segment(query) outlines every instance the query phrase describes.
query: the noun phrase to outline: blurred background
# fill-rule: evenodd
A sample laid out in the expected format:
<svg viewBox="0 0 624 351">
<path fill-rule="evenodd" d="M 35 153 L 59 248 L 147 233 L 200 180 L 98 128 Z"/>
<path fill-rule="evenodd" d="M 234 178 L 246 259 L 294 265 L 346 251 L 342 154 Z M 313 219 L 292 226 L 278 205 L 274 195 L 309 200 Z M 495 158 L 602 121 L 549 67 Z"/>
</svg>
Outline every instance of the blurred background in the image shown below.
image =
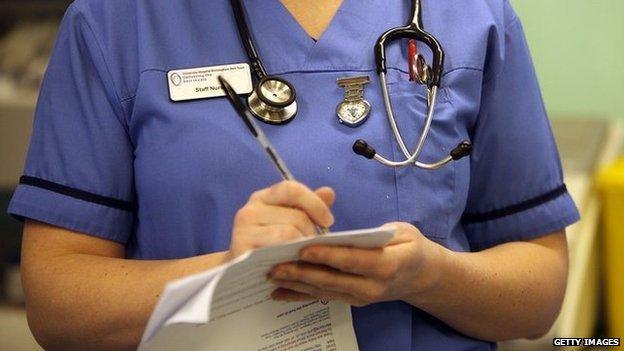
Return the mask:
<svg viewBox="0 0 624 351">
<path fill-rule="evenodd" d="M 597 336 L 624 337 L 624 193 L 624 162 L 615 162 L 624 152 L 624 0 L 511 0 L 523 23 L 563 161 L 567 184 L 581 211 L 583 220 L 568 230 L 571 263 L 568 289 L 560 317 L 548 335 L 537 341 L 520 340 L 501 344 L 501 350 L 552 350 L 552 337 L 586 337 Z M 19 251 L 21 224 L 6 215 L 6 207 L 22 170 L 30 133 L 37 90 L 44 72 L 60 19 L 70 0 L 0 0 L 0 351 L 40 350 L 30 335 L 23 310 L 24 303 L 19 276 Z"/>
</svg>

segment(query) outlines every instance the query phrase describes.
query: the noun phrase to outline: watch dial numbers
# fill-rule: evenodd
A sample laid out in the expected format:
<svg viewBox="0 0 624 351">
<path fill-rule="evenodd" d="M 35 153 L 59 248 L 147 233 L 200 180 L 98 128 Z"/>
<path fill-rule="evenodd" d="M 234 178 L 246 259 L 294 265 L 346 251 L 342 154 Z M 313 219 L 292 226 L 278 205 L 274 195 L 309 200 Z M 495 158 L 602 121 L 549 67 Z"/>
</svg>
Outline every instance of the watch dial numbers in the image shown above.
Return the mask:
<svg viewBox="0 0 624 351">
<path fill-rule="evenodd" d="M 370 109 L 370 105 L 366 101 L 362 100 L 357 102 L 344 102 L 339 105 L 338 110 L 338 116 L 341 122 L 350 126 L 355 127 L 364 122 L 369 113 Z"/>
<path fill-rule="evenodd" d="M 341 115 L 346 119 L 351 120 L 355 120 L 362 116 L 365 110 L 365 108 L 360 104 L 356 104 L 352 103 L 350 104 L 346 104 L 342 107 L 341 111 Z"/>
</svg>

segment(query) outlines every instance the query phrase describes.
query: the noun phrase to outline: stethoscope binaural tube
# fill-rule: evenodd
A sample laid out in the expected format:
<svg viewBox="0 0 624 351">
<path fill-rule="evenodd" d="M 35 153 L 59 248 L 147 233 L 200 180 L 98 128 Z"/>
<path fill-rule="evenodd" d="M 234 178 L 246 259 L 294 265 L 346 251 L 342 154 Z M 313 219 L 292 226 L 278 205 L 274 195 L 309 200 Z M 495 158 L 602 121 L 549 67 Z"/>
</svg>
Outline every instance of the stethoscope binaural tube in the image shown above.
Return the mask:
<svg viewBox="0 0 624 351">
<path fill-rule="evenodd" d="M 296 99 L 296 91 L 293 85 L 284 78 L 268 75 L 256 49 L 250 33 L 246 18 L 245 13 L 240 0 L 230 0 L 237 26 L 238 32 L 250 62 L 251 68 L 258 80 L 254 90 L 247 99 L 249 108 L 255 117 L 266 123 L 276 125 L 280 125 L 288 123 L 295 117 L 298 110 Z"/>
<path fill-rule="evenodd" d="M 376 161 L 386 166 L 396 168 L 411 166 L 426 169 L 437 169 L 452 161 L 465 157 L 471 152 L 472 147 L 470 141 L 463 141 L 451 151 L 449 155 L 434 163 L 423 163 L 418 161 L 431 127 L 443 69 L 444 57 L 444 51 L 436 38 L 423 30 L 420 0 L 413 0 L 413 17 L 408 25 L 391 29 L 385 32 L 378 40 L 375 46 L 376 63 L 387 117 L 395 138 L 406 159 L 402 161 L 393 161 L 378 154 L 373 147 L 369 146 L 364 140 L 357 140 L 353 146 L 353 151 L 357 154 Z M 422 82 L 427 85 L 428 92 L 427 105 L 427 113 L 421 133 L 414 151 L 410 152 L 405 143 L 396 122 L 388 89 L 386 77 L 387 70 L 386 63 L 386 47 L 389 42 L 397 39 L 413 39 L 425 43 L 431 50 L 433 54 L 433 65 L 424 67 L 426 74 L 426 81 Z"/>
<path fill-rule="evenodd" d="M 376 153 L 375 149 L 362 140 L 358 140 L 353 146 L 353 150 L 358 154 L 376 161 L 388 167 L 405 167 L 413 165 L 420 168 L 429 169 L 437 169 L 453 160 L 459 159 L 469 154 L 471 150 L 471 145 L 469 141 L 462 141 L 449 155 L 434 163 L 423 163 L 418 161 L 421 154 L 431 127 L 444 64 L 444 52 L 440 44 L 435 37 L 423 30 L 421 0 L 413 0 L 412 5 L 413 15 L 410 22 L 406 26 L 393 28 L 385 32 L 378 40 L 374 48 L 377 68 L 380 80 L 385 109 L 391 129 L 400 148 L 406 159 L 402 161 L 393 161 Z M 433 63 L 431 67 L 427 66 L 422 56 L 418 56 L 420 75 L 418 81 L 427 85 L 428 90 L 427 109 L 427 114 L 423 128 L 414 151 L 410 152 L 406 146 L 395 119 L 389 94 L 386 78 L 387 69 L 386 64 L 386 47 L 389 42 L 400 39 L 412 39 L 425 43 L 431 50 L 433 54 Z M 292 120 L 297 112 L 296 91 L 293 85 L 283 78 L 267 75 L 266 70 L 259 56 L 251 37 L 243 7 L 240 0 L 230 0 L 237 26 L 238 31 L 252 68 L 258 80 L 256 87 L 248 98 L 248 106 L 255 117 L 268 124 L 280 125 L 285 124 Z"/>
<path fill-rule="evenodd" d="M 458 160 L 470 154 L 473 145 L 468 141 L 462 141 L 451 151 L 449 155 L 434 163 L 424 163 L 417 161 L 419 157 L 430 129 L 431 123 L 433 119 L 435 103 L 437 98 L 438 87 L 433 85 L 428 102 L 428 108 L 427 117 L 416 148 L 413 153 L 409 153 L 401 137 L 390 107 L 388 116 L 392 128 L 395 133 L 396 139 L 407 159 L 403 161 L 392 161 L 378 154 L 374 148 L 367 144 L 364 140 L 360 139 L 355 142 L 353 146 L 353 151 L 357 154 L 376 161 L 386 166 L 394 168 L 401 168 L 414 165 L 419 168 L 432 170 L 440 168 L 445 165 L 454 160 Z"/>
</svg>

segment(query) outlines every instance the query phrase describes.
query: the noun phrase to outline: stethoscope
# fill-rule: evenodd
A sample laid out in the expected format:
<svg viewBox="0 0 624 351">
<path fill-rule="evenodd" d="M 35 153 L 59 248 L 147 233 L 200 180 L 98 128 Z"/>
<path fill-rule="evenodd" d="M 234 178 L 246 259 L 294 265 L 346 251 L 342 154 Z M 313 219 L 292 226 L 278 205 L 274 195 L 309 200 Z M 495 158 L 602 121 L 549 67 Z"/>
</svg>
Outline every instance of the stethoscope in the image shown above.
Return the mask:
<svg viewBox="0 0 624 351">
<path fill-rule="evenodd" d="M 434 163 L 424 163 L 419 161 L 426 139 L 430 131 L 443 69 L 444 52 L 438 40 L 423 29 L 421 0 L 412 0 L 413 15 L 411 21 L 405 26 L 390 29 L 381 35 L 374 47 L 377 73 L 379 77 L 386 114 L 393 133 L 401 150 L 405 157 L 404 161 L 394 161 L 379 155 L 373 147 L 363 140 L 357 140 L 353 145 L 353 151 L 357 154 L 392 168 L 400 168 L 412 165 L 424 169 L 438 169 L 454 160 L 458 160 L 470 154 L 473 145 L 467 140 L 461 142 L 448 155 Z M 399 130 L 394 115 L 387 85 L 386 47 L 392 40 L 412 39 L 426 44 L 433 54 L 433 63 L 430 67 L 421 53 L 415 53 L 411 60 L 410 70 L 415 78 L 416 82 L 427 86 L 427 113 L 424 125 L 414 151 L 409 151 Z M 281 125 L 290 122 L 295 116 L 297 112 L 296 91 L 293 85 L 284 78 L 268 75 L 260 58 L 251 37 L 243 7 L 240 0 L 230 0 L 240 37 L 250 62 L 251 68 L 257 78 L 258 82 L 247 100 L 249 108 L 255 117 L 268 124 Z"/>
</svg>

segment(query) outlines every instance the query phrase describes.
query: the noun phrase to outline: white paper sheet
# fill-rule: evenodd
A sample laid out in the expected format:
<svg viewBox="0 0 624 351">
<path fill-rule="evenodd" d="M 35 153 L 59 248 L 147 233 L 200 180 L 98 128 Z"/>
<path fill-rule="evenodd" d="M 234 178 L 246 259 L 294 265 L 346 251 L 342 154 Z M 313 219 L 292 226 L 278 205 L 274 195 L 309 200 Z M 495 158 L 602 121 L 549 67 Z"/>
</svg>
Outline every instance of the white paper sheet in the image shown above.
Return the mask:
<svg viewBox="0 0 624 351">
<path fill-rule="evenodd" d="M 354 351 L 358 349 L 352 324 L 350 306 L 339 302 L 310 301 L 303 303 L 286 303 L 272 300 L 269 295 L 276 287 L 265 278 L 271 268 L 279 263 L 297 260 L 299 251 L 306 246 L 321 245 L 349 246 L 367 248 L 383 247 L 393 236 L 393 230 L 376 228 L 343 232 L 303 239 L 278 246 L 267 247 L 250 252 L 229 263 L 205 272 L 174 281 L 167 285 L 146 327 L 139 350 L 149 351 L 168 350 L 243 350 L 266 351 L 307 350 L 330 351 Z"/>
</svg>

